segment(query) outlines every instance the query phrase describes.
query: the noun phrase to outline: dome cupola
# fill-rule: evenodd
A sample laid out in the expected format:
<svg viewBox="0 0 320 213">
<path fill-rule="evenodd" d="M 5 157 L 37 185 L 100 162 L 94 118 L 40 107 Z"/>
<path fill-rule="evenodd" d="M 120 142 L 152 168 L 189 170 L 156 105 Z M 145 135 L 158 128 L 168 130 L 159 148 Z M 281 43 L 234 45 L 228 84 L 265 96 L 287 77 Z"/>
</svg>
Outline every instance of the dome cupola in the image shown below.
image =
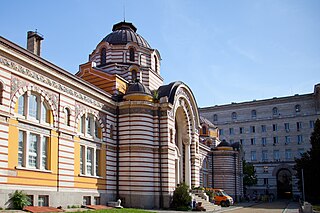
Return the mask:
<svg viewBox="0 0 320 213">
<path fill-rule="evenodd" d="M 134 100 L 145 101 L 152 101 L 153 99 L 151 92 L 148 87 L 147 87 L 144 85 L 138 80 L 135 81 L 135 82 L 130 85 L 127 89 L 125 96 L 124 94 L 124 99 L 127 100 L 136 101 Z"/>
<path fill-rule="evenodd" d="M 137 29 L 132 23 L 126 22 L 120 22 L 114 25 L 113 24 L 112 32 L 105 37 L 102 41 L 108 42 L 109 44 L 118 45 L 125 45 L 130 42 L 135 42 L 138 46 L 147 48 L 151 49 L 150 45 L 149 44 L 143 37 L 136 33 Z"/>
</svg>

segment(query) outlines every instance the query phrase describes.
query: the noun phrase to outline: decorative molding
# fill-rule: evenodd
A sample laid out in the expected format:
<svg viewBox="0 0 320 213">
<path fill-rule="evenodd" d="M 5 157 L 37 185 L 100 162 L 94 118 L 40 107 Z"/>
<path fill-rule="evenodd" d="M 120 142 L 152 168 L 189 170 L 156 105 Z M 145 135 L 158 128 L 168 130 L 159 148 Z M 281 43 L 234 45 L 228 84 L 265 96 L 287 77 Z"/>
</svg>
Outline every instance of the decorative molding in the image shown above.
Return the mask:
<svg viewBox="0 0 320 213">
<path fill-rule="evenodd" d="M 68 94 L 74 97 L 84 101 L 91 105 L 93 105 L 102 108 L 103 104 L 87 96 L 82 94 L 77 91 L 70 88 L 60 83 L 45 76 L 34 71 L 29 70 L 29 69 L 22 66 L 21 65 L 2 57 L 0 57 L 0 64 L 7 66 L 7 67 L 12 69 L 32 78 L 37 81 L 39 81 L 60 91 Z"/>
</svg>

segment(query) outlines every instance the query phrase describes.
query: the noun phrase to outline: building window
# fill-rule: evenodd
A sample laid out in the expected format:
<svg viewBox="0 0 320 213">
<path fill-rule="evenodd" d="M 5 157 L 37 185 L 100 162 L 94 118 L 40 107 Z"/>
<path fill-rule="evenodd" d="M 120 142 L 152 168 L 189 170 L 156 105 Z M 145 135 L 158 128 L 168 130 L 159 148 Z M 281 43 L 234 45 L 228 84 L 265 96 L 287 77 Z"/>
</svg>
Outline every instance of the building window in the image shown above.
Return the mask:
<svg viewBox="0 0 320 213">
<path fill-rule="evenodd" d="M 49 138 L 45 136 L 26 131 L 19 130 L 18 141 L 18 166 L 27 168 L 44 170 L 48 170 L 48 156 Z"/>
<path fill-rule="evenodd" d="M 266 137 L 262 137 L 262 145 L 265 146 L 266 146 L 267 142 L 267 141 Z"/>
<path fill-rule="evenodd" d="M 244 145 L 244 139 L 240 139 L 240 144 L 243 145 Z"/>
<path fill-rule="evenodd" d="M 213 121 L 218 121 L 218 116 L 219 115 L 215 114 L 213 116 Z"/>
<path fill-rule="evenodd" d="M 264 185 L 268 185 L 268 178 L 264 178 Z"/>
<path fill-rule="evenodd" d="M 298 157 L 301 157 L 302 153 L 303 155 L 305 151 L 304 152 L 304 148 L 299 148 L 298 151 Z"/>
<path fill-rule="evenodd" d="M 278 136 L 274 136 L 276 137 L 273 137 L 273 145 L 279 144 L 278 143 Z"/>
<path fill-rule="evenodd" d="M 101 139 L 102 134 L 100 125 L 96 117 L 92 114 L 84 114 L 81 118 L 79 122 L 79 128 L 81 133 L 85 136 L 91 138 L 97 139 Z"/>
<path fill-rule="evenodd" d="M 206 126 L 203 126 L 202 129 L 202 134 L 205 135 L 207 134 L 207 130 Z"/>
<path fill-rule="evenodd" d="M 256 118 L 257 115 L 256 110 L 252 110 L 251 112 L 251 116 L 252 118 Z"/>
<path fill-rule="evenodd" d="M 229 128 L 229 135 L 234 135 L 234 128 Z"/>
<path fill-rule="evenodd" d="M 237 113 L 236 112 L 232 112 L 231 116 L 232 120 L 236 120 L 237 118 Z"/>
<path fill-rule="evenodd" d="M 285 125 L 285 131 L 288 132 L 290 131 L 290 124 L 288 123 L 283 124 Z"/>
<path fill-rule="evenodd" d="M 250 126 L 250 131 L 251 133 L 255 133 L 255 126 Z"/>
<path fill-rule="evenodd" d="M 261 132 L 266 132 L 266 125 L 261 125 Z"/>
<path fill-rule="evenodd" d="M 129 51 L 129 60 L 131 61 L 135 61 L 135 53 L 134 48 L 130 48 Z"/>
<path fill-rule="evenodd" d="M 27 196 L 29 200 L 29 205 L 27 206 L 34 206 L 34 196 L 32 195 L 27 195 Z"/>
<path fill-rule="evenodd" d="M 101 204 L 100 197 L 94 197 L 94 205 L 100 205 Z"/>
<path fill-rule="evenodd" d="M 25 94 L 19 97 L 18 100 L 18 114 L 25 117 L 27 119 L 35 120 L 41 123 L 45 123 L 49 124 L 50 122 L 50 113 L 51 113 L 47 103 L 46 103 L 42 97 L 36 94 L 32 93 L 29 96 L 26 92 Z"/>
<path fill-rule="evenodd" d="M 244 129 L 245 128 L 241 127 L 239 129 L 240 134 L 243 134 L 244 133 Z"/>
<path fill-rule="evenodd" d="M 273 152 L 275 162 L 276 161 L 280 161 L 280 154 L 279 150 L 274 150 Z"/>
<path fill-rule="evenodd" d="M 296 123 L 297 127 L 297 131 L 300 131 L 302 128 L 302 122 L 298 122 Z"/>
<path fill-rule="evenodd" d="M 156 56 L 154 54 L 154 68 L 155 72 L 158 72 L 158 61 Z"/>
<path fill-rule="evenodd" d="M 83 205 L 91 205 L 91 196 L 83 196 Z"/>
<path fill-rule="evenodd" d="M 256 139 L 255 138 L 251 138 L 251 145 L 255 145 L 256 143 Z"/>
<path fill-rule="evenodd" d="M 316 123 L 312 120 L 313 121 L 309 121 L 309 125 L 312 130 L 314 127 L 314 123 Z"/>
<path fill-rule="evenodd" d="M 136 70 L 132 70 L 131 73 L 132 77 L 131 75 L 132 81 L 132 82 L 136 82 L 137 80 L 137 71 Z"/>
<path fill-rule="evenodd" d="M 295 112 L 297 113 L 301 111 L 301 106 L 299 105 L 295 105 Z"/>
<path fill-rule="evenodd" d="M 267 161 L 268 159 L 268 151 L 267 150 L 263 150 L 262 153 L 262 161 Z"/>
<path fill-rule="evenodd" d="M 80 174 L 84 175 L 93 176 L 98 176 L 101 174 L 100 169 L 100 158 L 101 154 L 100 150 L 95 148 L 89 147 L 82 145 L 80 145 Z"/>
<path fill-rule="evenodd" d="M 263 172 L 266 173 L 268 173 L 268 166 L 264 166 L 263 168 Z"/>
<path fill-rule="evenodd" d="M 47 195 L 39 195 L 38 198 L 38 206 L 49 206 L 49 196 Z"/>
<path fill-rule="evenodd" d="M 256 151 L 251 151 L 251 161 L 256 161 L 257 160 L 256 155 Z"/>
<path fill-rule="evenodd" d="M 285 152 L 285 156 L 286 160 L 291 160 L 292 156 L 291 153 L 291 149 L 286 149 Z"/>
<path fill-rule="evenodd" d="M 106 48 L 102 48 L 100 56 L 100 63 L 101 61 L 100 65 L 105 65 L 106 63 Z"/>
<path fill-rule="evenodd" d="M 285 136 L 285 143 L 286 145 L 290 143 L 291 141 L 291 137 L 289 136 Z"/>
<path fill-rule="evenodd" d="M 278 125 L 277 124 L 273 124 L 273 131 L 278 131 Z"/>
<path fill-rule="evenodd" d="M 278 115 L 278 108 L 276 107 L 275 106 L 272 110 L 273 115 L 276 116 Z"/>
<path fill-rule="evenodd" d="M 219 134 L 220 136 L 224 135 L 224 130 L 223 129 L 219 129 Z"/>
<path fill-rule="evenodd" d="M 70 113 L 70 109 L 68 108 L 64 108 L 64 121 L 65 125 L 70 126 L 70 118 L 71 114 Z"/>
<path fill-rule="evenodd" d="M 301 135 L 297 135 L 297 140 L 298 144 L 301 144 L 303 141 L 303 136 Z"/>
</svg>

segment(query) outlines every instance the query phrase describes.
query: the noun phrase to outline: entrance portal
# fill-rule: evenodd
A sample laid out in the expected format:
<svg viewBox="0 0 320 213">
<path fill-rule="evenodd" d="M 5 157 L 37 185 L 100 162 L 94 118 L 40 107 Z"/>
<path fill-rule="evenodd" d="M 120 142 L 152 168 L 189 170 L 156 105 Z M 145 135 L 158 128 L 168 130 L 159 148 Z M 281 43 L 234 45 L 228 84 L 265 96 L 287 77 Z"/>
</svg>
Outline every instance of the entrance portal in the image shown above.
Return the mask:
<svg viewBox="0 0 320 213">
<path fill-rule="evenodd" d="M 278 198 L 287 199 L 291 199 L 292 197 L 292 176 L 291 172 L 287 169 L 282 169 L 278 171 L 277 178 L 277 190 Z"/>
</svg>

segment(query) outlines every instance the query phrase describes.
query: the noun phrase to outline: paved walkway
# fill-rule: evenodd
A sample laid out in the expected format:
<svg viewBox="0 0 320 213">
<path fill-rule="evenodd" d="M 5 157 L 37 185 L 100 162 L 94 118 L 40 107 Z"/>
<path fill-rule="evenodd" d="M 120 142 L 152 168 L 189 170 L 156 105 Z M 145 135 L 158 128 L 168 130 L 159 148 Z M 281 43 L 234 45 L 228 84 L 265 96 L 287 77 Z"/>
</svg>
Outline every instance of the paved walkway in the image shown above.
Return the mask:
<svg viewBox="0 0 320 213">
<path fill-rule="evenodd" d="M 230 212 L 233 213 L 299 213 L 299 204 L 295 202 L 290 202 L 283 200 L 285 201 L 276 201 L 268 203 L 268 202 L 264 203 L 246 202 L 240 203 L 233 206 L 228 207 L 224 207 L 220 210 L 211 212 L 214 213 Z M 176 211 L 158 210 L 157 213 L 181 213 L 181 211 Z"/>
</svg>

